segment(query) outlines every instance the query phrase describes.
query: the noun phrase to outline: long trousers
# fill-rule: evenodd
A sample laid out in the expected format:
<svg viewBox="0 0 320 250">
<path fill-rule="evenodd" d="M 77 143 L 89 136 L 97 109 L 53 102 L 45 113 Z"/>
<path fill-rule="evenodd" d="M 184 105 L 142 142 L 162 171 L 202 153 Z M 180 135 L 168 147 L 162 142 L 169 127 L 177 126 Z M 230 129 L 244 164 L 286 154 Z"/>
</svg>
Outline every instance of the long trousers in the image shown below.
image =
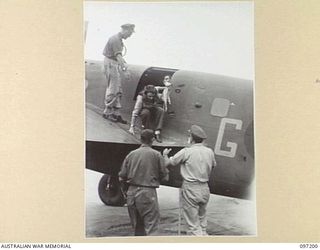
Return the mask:
<svg viewBox="0 0 320 250">
<path fill-rule="evenodd" d="M 184 181 L 182 187 L 182 202 L 183 216 L 186 222 L 187 226 L 187 235 L 207 235 L 206 228 L 207 227 L 206 208 L 210 197 L 210 193 L 209 188 L 207 183 L 194 182 L 190 182 Z"/>
<path fill-rule="evenodd" d="M 117 61 L 105 57 L 104 61 L 104 65 L 105 73 L 107 84 L 105 95 L 104 104 L 105 104 L 105 108 L 103 112 L 106 115 L 119 115 L 119 110 L 121 107 L 121 98 L 122 92 L 121 81 L 121 77 L 119 67 L 119 65 Z"/>
<path fill-rule="evenodd" d="M 164 113 L 164 112 L 163 108 L 155 106 L 149 109 L 143 108 L 140 113 L 141 121 L 144 128 L 148 129 L 161 130 L 163 125 Z"/>
<path fill-rule="evenodd" d="M 134 236 L 157 235 L 158 233 L 158 229 L 160 221 L 160 217 L 158 201 L 156 190 L 156 188 L 141 187 L 134 186 L 130 185 L 127 194 L 127 202 L 129 215 L 134 231 Z"/>
</svg>

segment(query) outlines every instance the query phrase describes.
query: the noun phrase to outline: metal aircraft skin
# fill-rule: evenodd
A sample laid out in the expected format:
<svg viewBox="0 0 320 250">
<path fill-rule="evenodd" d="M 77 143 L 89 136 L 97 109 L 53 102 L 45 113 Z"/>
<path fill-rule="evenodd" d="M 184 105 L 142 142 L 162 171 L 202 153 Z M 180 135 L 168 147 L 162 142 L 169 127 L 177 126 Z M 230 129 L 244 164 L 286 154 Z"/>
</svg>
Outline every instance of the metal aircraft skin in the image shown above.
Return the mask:
<svg viewBox="0 0 320 250">
<path fill-rule="evenodd" d="M 137 95 L 146 85 L 151 84 L 158 86 L 163 86 L 163 77 L 170 74 L 173 87 L 171 94 L 171 113 L 166 113 L 162 132 L 163 138 L 163 143 L 154 143 L 154 148 L 161 151 L 166 147 L 173 148 L 171 155 L 187 145 L 187 131 L 192 124 L 197 124 L 204 129 L 208 137 L 205 142 L 215 153 L 217 165 L 212 171 L 209 183 L 211 193 L 221 195 L 239 198 L 249 199 L 253 190 L 254 176 L 254 136 L 253 113 L 253 81 L 205 73 L 163 68 L 129 65 L 127 73 L 122 76 L 122 86 L 123 90 L 121 114 L 129 123 Z M 103 71 L 103 63 L 96 61 L 86 61 L 86 168 L 106 174 L 101 179 L 99 185 L 99 196 L 106 205 L 123 205 L 124 201 L 117 176 L 125 156 L 132 150 L 140 146 L 139 139 L 139 133 L 132 135 L 128 132 L 129 125 L 119 124 L 103 119 L 101 115 L 104 108 L 104 98 L 106 86 L 106 79 Z M 161 184 L 176 187 L 180 187 L 182 180 L 179 167 L 170 167 L 169 181 Z"/>
</svg>

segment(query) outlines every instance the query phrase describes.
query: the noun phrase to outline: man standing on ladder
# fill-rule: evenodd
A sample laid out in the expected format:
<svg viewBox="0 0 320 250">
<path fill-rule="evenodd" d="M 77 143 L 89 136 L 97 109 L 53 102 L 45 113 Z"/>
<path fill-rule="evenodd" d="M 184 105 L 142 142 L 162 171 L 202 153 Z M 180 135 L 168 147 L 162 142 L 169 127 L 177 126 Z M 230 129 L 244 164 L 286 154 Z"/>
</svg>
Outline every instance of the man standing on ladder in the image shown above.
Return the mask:
<svg viewBox="0 0 320 250">
<path fill-rule="evenodd" d="M 208 183 L 212 168 L 216 166 L 216 162 L 214 154 L 211 148 L 206 147 L 203 142 L 207 137 L 205 131 L 200 126 L 192 125 L 189 131 L 189 141 L 192 145 L 181 150 L 173 156 L 169 158 L 168 155 L 172 149 L 164 149 L 163 154 L 167 165 L 173 165 L 171 166 L 181 165 L 181 174 L 183 179 L 183 183 L 181 189 L 181 204 L 183 212 L 183 216 L 188 226 L 187 235 L 201 235 L 203 236 L 208 235 L 206 231 L 207 224 L 206 209 L 210 196 L 210 192 Z"/>
<path fill-rule="evenodd" d="M 107 84 L 105 95 L 105 101 L 104 99 L 105 108 L 103 112 L 103 116 L 104 118 L 114 122 L 127 123 L 120 115 L 119 110 L 121 107 L 121 102 L 120 102 L 122 94 L 121 79 L 121 71 L 125 72 L 127 69 L 126 63 L 123 57 L 124 56 L 122 53 L 124 48 L 123 39 L 126 39 L 131 36 L 134 31 L 135 25 L 133 24 L 125 24 L 121 26 L 122 30 L 117 34 L 109 38 L 109 39 L 103 51 L 103 55 L 105 56 L 104 62 L 104 66 Z"/>
</svg>

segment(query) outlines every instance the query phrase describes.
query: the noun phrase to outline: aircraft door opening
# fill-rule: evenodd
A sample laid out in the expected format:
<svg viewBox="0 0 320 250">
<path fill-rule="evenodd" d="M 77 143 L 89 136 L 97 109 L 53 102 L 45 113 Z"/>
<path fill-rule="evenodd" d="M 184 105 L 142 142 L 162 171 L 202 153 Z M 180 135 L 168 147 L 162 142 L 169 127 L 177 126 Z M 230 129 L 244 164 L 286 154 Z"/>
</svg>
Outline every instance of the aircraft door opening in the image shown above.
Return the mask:
<svg viewBox="0 0 320 250">
<path fill-rule="evenodd" d="M 147 69 L 146 69 L 142 75 L 137 86 L 137 88 L 134 96 L 134 100 L 136 100 L 137 95 L 143 90 L 145 86 L 150 85 L 158 86 L 160 87 L 164 87 L 163 81 L 165 76 L 170 76 L 170 79 L 173 75 L 177 70 L 177 69 L 162 68 L 156 67 L 151 67 Z"/>
</svg>

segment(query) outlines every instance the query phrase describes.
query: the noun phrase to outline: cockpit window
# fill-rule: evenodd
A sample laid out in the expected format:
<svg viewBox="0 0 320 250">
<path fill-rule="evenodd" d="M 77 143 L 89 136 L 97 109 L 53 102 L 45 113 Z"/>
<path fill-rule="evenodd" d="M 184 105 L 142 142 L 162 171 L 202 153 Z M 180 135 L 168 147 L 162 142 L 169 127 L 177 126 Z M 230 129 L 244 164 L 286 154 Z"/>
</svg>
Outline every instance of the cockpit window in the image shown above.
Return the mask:
<svg viewBox="0 0 320 250">
<path fill-rule="evenodd" d="M 213 101 L 210 113 L 213 116 L 223 117 L 227 116 L 229 110 L 230 102 L 229 100 L 222 98 L 215 98 Z"/>
</svg>

